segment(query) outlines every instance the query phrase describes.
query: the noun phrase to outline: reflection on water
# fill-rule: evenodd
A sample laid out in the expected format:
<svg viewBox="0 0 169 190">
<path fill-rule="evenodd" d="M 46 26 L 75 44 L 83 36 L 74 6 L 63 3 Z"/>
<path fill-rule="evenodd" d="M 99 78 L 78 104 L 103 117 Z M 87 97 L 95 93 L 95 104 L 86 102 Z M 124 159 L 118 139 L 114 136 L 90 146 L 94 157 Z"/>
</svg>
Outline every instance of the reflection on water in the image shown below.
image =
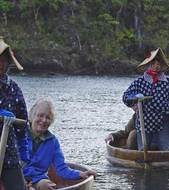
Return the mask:
<svg viewBox="0 0 169 190">
<path fill-rule="evenodd" d="M 140 189 L 144 190 L 155 189 L 168 189 L 169 187 L 168 179 L 169 175 L 169 172 L 167 171 L 163 171 L 157 170 L 159 171 L 154 170 L 150 172 L 145 172 L 135 173 L 135 175 L 132 175 L 131 181 L 132 180 L 134 181 L 133 188 L 134 189 Z M 130 180 L 130 178 L 128 179 Z"/>
<path fill-rule="evenodd" d="M 51 127 L 51 131 L 55 133 L 59 138 L 67 161 L 74 162 L 88 166 L 91 168 L 96 170 L 98 174 L 95 184 L 95 189 L 102 190 L 119 190 L 124 190 L 128 189 L 135 190 L 156 190 L 163 189 L 161 190 L 169 189 L 168 176 L 168 171 L 154 171 L 145 173 L 145 172 L 138 170 L 131 170 L 120 168 L 114 168 L 106 161 L 106 147 L 103 139 L 111 132 L 124 128 L 124 126 L 132 115 L 132 110 L 123 105 L 121 100 L 122 94 L 129 84 L 133 79 L 133 77 L 100 77 L 78 76 L 72 76 L 60 75 L 58 76 L 43 76 L 39 77 L 33 76 L 12 76 L 13 79 L 17 81 L 24 94 L 28 108 L 32 105 L 34 101 L 40 97 L 47 96 L 53 100 L 57 114 L 55 124 Z"/>
<path fill-rule="evenodd" d="M 109 189 L 121 189 L 144 190 L 164 190 L 169 189 L 169 184 L 168 180 L 169 176 L 169 172 L 166 170 L 156 170 L 156 169 L 149 171 L 140 170 L 130 169 L 125 169 L 125 171 L 122 167 L 121 169 L 117 168 L 113 168 L 111 172 L 108 174 L 109 178 L 114 179 L 116 179 L 117 183 L 112 185 Z"/>
</svg>

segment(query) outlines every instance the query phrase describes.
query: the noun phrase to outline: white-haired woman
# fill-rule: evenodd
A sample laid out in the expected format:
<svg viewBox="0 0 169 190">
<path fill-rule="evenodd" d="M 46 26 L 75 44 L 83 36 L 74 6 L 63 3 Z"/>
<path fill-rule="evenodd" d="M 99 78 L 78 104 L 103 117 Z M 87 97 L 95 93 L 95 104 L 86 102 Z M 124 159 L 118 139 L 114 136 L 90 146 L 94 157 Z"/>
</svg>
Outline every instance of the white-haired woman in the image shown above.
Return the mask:
<svg viewBox="0 0 169 190">
<path fill-rule="evenodd" d="M 26 179 L 30 179 L 33 185 L 32 187 L 39 190 L 51 190 L 57 185 L 50 180 L 46 174 L 49 167 L 51 164 L 60 176 L 66 179 L 73 179 L 86 178 L 90 175 L 95 175 L 95 171 L 90 171 L 82 172 L 77 170 L 73 170 L 69 168 L 65 162 L 63 154 L 61 150 L 60 145 L 58 140 L 48 129 L 54 120 L 54 113 L 52 104 L 49 100 L 45 100 L 41 99 L 42 100 L 37 101 L 30 110 L 29 114 L 29 118 L 31 126 L 29 133 L 29 148 L 31 159 L 26 165 L 23 170 Z"/>
<path fill-rule="evenodd" d="M 143 101 L 143 106 L 144 120 L 145 130 L 148 149 L 163 150 L 169 150 L 169 115 L 168 117 L 169 111 L 169 78 L 163 73 L 168 69 L 169 65 L 166 57 L 163 52 L 161 48 L 158 49 L 151 51 L 147 58 L 140 64 L 138 66 L 139 71 L 144 71 L 144 75 L 140 77 L 133 81 L 129 87 L 124 93 L 123 98 L 124 103 L 128 106 L 131 107 L 135 106 L 135 102 L 131 102 L 131 98 L 136 96 L 137 97 L 151 96 L 154 97 L 150 100 Z M 143 147 L 141 137 L 140 118 L 139 118 L 138 109 L 136 112 L 136 120 L 135 125 L 137 132 L 137 139 L 138 149 L 142 151 Z"/>
</svg>

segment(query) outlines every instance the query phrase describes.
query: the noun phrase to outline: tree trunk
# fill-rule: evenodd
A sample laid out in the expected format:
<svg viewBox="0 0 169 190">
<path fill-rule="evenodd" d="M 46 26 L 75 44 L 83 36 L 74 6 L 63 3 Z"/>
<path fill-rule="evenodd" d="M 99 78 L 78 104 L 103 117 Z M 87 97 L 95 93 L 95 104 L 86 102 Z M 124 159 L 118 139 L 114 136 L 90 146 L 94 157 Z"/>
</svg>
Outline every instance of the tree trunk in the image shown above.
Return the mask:
<svg viewBox="0 0 169 190">
<path fill-rule="evenodd" d="M 143 16 L 143 1 L 141 0 L 139 0 L 136 5 L 134 13 L 134 26 L 137 42 L 138 40 L 138 48 L 141 49 L 142 49 L 143 44 L 142 41 L 142 32 L 141 27 Z"/>
</svg>

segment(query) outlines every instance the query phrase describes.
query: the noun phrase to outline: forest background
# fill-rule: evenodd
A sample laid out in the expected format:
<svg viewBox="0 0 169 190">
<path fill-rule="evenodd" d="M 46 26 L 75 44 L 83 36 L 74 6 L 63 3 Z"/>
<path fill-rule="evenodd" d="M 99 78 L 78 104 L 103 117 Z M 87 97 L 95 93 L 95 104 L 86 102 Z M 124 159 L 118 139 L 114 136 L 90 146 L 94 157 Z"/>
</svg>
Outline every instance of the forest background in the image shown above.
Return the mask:
<svg viewBox="0 0 169 190">
<path fill-rule="evenodd" d="M 136 69 L 136 65 L 140 63 L 146 56 L 149 51 L 160 46 L 169 57 L 169 4 L 168 0 L 0 0 L 0 21 L 1 23 L 0 34 L 12 47 L 16 56 L 25 68 L 25 72 L 38 72 L 57 73 L 80 74 L 133 74 L 137 73 Z"/>
</svg>

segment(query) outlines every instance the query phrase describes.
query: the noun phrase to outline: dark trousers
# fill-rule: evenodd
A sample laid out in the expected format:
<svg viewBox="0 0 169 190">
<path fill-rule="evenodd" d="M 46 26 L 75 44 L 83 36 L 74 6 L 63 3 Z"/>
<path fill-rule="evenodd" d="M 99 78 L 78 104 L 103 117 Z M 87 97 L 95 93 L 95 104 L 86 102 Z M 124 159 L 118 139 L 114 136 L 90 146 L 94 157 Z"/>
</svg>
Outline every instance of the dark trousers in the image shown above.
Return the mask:
<svg viewBox="0 0 169 190">
<path fill-rule="evenodd" d="M 164 125 L 162 130 L 158 132 L 154 133 L 146 134 L 146 138 L 148 147 L 148 149 L 152 149 L 152 147 L 156 147 L 159 150 L 168 151 L 169 149 L 169 117 L 168 117 L 164 119 Z M 137 131 L 137 140 L 138 150 L 143 150 L 142 139 L 141 137 L 141 133 L 138 133 Z"/>
<path fill-rule="evenodd" d="M 5 190 L 26 190 L 25 182 L 24 177 L 22 173 L 22 170 L 20 168 L 16 168 L 14 169 L 3 169 L 2 172 L 1 178 L 3 185 L 5 188 Z"/>
</svg>

